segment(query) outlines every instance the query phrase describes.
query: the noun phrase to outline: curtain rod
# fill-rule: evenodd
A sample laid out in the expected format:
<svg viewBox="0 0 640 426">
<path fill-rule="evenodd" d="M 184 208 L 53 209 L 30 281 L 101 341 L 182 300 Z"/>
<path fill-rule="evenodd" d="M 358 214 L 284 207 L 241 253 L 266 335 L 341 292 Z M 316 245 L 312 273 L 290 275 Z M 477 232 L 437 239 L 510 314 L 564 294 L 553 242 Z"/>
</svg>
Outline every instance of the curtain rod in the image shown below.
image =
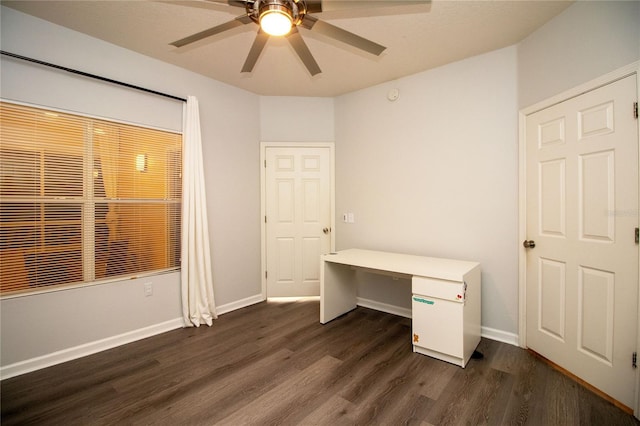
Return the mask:
<svg viewBox="0 0 640 426">
<path fill-rule="evenodd" d="M 184 102 L 186 102 L 187 99 L 176 96 L 160 92 L 134 85 L 100 76 L 69 68 L 46 62 L 31 58 L 8 52 L 0 50 L 0 54 L 14 58 L 42 65 L 75 74 L 122 86 L 133 89 L 153 94 Z"/>
</svg>

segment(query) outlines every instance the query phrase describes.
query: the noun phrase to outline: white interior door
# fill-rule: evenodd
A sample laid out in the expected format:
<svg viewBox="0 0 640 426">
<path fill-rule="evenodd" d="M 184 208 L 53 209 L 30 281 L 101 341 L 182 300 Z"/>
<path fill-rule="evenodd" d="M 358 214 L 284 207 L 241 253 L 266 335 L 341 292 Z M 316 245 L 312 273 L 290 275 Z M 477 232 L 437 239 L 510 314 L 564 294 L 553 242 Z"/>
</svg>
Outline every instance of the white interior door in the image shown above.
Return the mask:
<svg viewBox="0 0 640 426">
<path fill-rule="evenodd" d="M 526 341 L 528 347 L 629 407 L 634 407 L 635 372 L 632 365 L 632 356 L 636 349 L 638 312 L 638 246 L 635 240 L 635 229 L 638 225 L 638 144 L 637 123 L 633 115 L 633 105 L 637 98 L 635 76 L 631 76 L 529 115 L 526 119 L 527 241 L 534 241 L 535 247 L 527 248 L 526 279 Z"/>
<path fill-rule="evenodd" d="M 325 147 L 267 147 L 265 156 L 266 160 L 265 180 L 266 242 L 266 276 L 268 297 L 299 296 L 320 296 L 320 255 L 331 251 L 331 196 L 330 149 Z"/>
</svg>

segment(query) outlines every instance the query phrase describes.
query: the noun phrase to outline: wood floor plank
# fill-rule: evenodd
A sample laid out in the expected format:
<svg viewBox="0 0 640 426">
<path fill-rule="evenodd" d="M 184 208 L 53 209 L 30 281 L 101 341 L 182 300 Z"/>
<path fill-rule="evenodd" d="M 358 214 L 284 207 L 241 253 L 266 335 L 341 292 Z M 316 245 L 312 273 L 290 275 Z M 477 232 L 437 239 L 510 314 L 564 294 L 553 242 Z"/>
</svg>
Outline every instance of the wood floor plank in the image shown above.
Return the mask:
<svg viewBox="0 0 640 426">
<path fill-rule="evenodd" d="M 543 391 L 541 387 L 536 387 L 537 382 L 542 384 L 543 379 L 540 374 L 541 368 L 547 369 L 541 363 L 525 351 L 520 348 L 513 347 L 516 351 L 512 351 L 507 345 L 502 345 L 501 348 L 505 348 L 505 351 L 515 356 L 509 356 L 509 367 L 505 370 L 509 370 L 514 377 L 514 384 L 511 390 L 511 394 L 505 403 L 505 412 L 503 418 L 504 424 L 525 424 L 526 420 L 531 417 L 536 401 L 536 394 Z M 504 364 L 498 366 L 504 368 Z"/>
<path fill-rule="evenodd" d="M 320 404 L 317 397 L 325 389 L 327 380 L 338 367 L 342 361 L 329 356 L 325 356 L 314 364 L 240 409 L 236 410 L 233 414 L 222 419 L 218 424 L 234 426 L 248 424 L 295 424 L 317 408 Z"/>
<path fill-rule="evenodd" d="M 505 409 L 503 401 L 508 400 L 511 394 L 514 383 L 514 377 L 511 375 L 502 371 L 494 369 L 489 369 L 484 376 L 482 383 L 474 394 L 471 403 L 461 407 L 465 424 L 503 424 Z"/>
<path fill-rule="evenodd" d="M 547 382 L 545 393 L 548 399 L 546 411 L 548 419 L 565 424 L 578 421 L 581 415 L 579 404 L 579 389 L 580 385 L 574 381 L 562 375 L 554 375 Z"/>
<path fill-rule="evenodd" d="M 322 337 L 316 337 L 313 341 L 290 343 L 286 346 L 295 351 L 294 364 L 301 368 L 323 357 L 328 355 L 341 360 L 353 358 L 355 354 L 360 354 L 365 359 L 373 350 L 371 346 L 385 345 L 392 340 L 391 336 L 402 331 L 392 320 L 378 327 L 371 327 L 365 316 L 357 313 L 350 313 L 342 321 L 330 325 L 322 333 Z M 319 324 L 320 328 L 326 327 Z"/>
<path fill-rule="evenodd" d="M 429 361 L 425 361 L 425 365 L 421 371 L 423 378 L 423 384 L 421 387 L 421 394 L 432 400 L 438 400 L 456 372 L 458 371 L 459 367 L 449 363 L 444 362 L 428 357 L 423 357 Z"/>
<path fill-rule="evenodd" d="M 2 425 L 213 425 L 218 424 L 235 425 L 443 425 L 476 424 L 499 425 L 640 425 L 636 419 L 521 348 L 482 338 L 478 349 L 485 358 L 471 360 L 465 369 L 411 351 L 411 320 L 361 307 L 325 325 L 319 324 L 319 304 L 317 300 L 283 303 L 260 303 L 223 315 L 210 327 L 179 329 L 73 361 L 2 381 L 0 387 Z"/>
<path fill-rule="evenodd" d="M 487 363 L 483 360 L 477 360 L 471 359 L 464 369 L 457 369 L 446 387 L 428 415 L 426 419 L 429 423 L 436 424 L 451 425 L 463 423 L 465 407 L 471 409 L 476 392 L 483 386 L 483 377 L 489 367 Z"/>
<path fill-rule="evenodd" d="M 356 424 L 370 424 L 374 423 L 387 424 L 406 424 L 422 418 L 426 413 L 424 404 L 431 401 L 421 396 L 422 388 L 426 383 L 428 379 L 425 374 L 424 366 L 429 364 L 426 357 L 407 351 L 405 361 L 397 365 L 385 381 L 379 380 L 379 384 L 367 392 L 367 397 L 359 404 L 362 408 L 356 417 Z M 429 402 L 426 407 L 432 406 Z"/>
<path fill-rule="evenodd" d="M 362 400 L 366 399 L 369 393 L 372 389 L 385 381 L 392 372 L 398 361 L 402 359 L 406 355 L 408 347 L 406 340 L 397 338 L 393 340 L 382 339 L 376 347 L 376 353 L 366 353 L 358 358 L 359 364 L 357 370 L 353 373 L 353 379 L 344 385 L 339 395 L 355 404 L 360 404 Z"/>
<path fill-rule="evenodd" d="M 333 396 L 310 414 L 301 420 L 300 424 L 308 426 L 321 426 L 325 425 L 344 426 L 350 426 L 354 424 L 354 420 L 351 415 L 355 408 L 352 403 L 338 396 Z"/>
<path fill-rule="evenodd" d="M 254 363 L 249 363 L 235 374 L 226 377 L 220 380 L 211 381 L 204 386 L 192 391 L 187 390 L 170 404 L 156 407 L 148 413 L 144 413 L 130 419 L 135 422 L 158 424 L 212 424 L 219 421 L 244 407 L 281 383 L 292 378 L 300 371 L 289 367 L 287 363 L 292 351 L 283 349 Z"/>
</svg>

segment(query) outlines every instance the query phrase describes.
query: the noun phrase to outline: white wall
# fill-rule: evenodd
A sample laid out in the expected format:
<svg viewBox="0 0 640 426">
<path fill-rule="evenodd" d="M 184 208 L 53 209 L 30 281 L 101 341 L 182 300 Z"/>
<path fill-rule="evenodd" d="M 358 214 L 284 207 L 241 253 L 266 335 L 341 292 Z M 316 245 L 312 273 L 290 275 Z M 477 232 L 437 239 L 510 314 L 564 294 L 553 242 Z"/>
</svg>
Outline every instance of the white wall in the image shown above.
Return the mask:
<svg viewBox="0 0 640 426">
<path fill-rule="evenodd" d="M 337 249 L 355 247 L 479 261 L 482 265 L 482 325 L 509 333 L 517 333 L 517 178 L 517 118 L 516 47 L 510 47 L 336 98 L 336 179 Z M 410 304 L 410 285 L 408 281 L 397 281 L 362 273 L 359 297 L 408 308 Z M 387 100 L 387 91 L 398 87 L 401 96 L 394 103 Z M 354 212 L 355 224 L 343 224 L 340 216 L 345 212 Z"/>
<path fill-rule="evenodd" d="M 518 55 L 519 107 L 523 108 L 596 78 L 640 59 L 640 1 L 586 1 L 580 0 L 521 42 L 518 46 Z"/>
<path fill-rule="evenodd" d="M 264 142 L 333 142 L 335 137 L 334 126 L 334 98 L 277 97 L 260 97 L 260 139 Z"/>
<path fill-rule="evenodd" d="M 199 99 L 201 119 L 216 305 L 222 306 L 260 295 L 260 262 L 259 123 L 245 119 L 259 116 L 259 97 L 247 92 L 23 14 L 2 6 L 1 11 L 1 45 L 3 50 L 183 97 L 194 94 Z M 120 282 L 85 288 L 1 300 L 1 366 L 8 365 L 180 318 L 179 274 L 175 273 L 146 279 Z M 90 82 L 79 77 L 2 57 L 1 93 L 3 98 L 124 119 L 134 117 L 133 121 L 173 128 L 181 126 L 181 103 L 151 96 L 138 94 L 104 83 Z M 145 299 L 142 286 L 146 281 L 154 284 L 154 295 Z"/>
<path fill-rule="evenodd" d="M 133 339 L 118 336 L 148 328 L 156 328 L 160 331 L 180 326 L 181 309 L 178 272 L 153 277 L 80 288 L 2 300 L 2 333 L 2 368 L 17 363 L 25 363 L 24 367 L 15 368 L 20 373 L 23 368 L 38 367 L 49 364 L 49 359 L 33 363 L 29 360 L 48 355 L 53 363 L 59 358 L 66 359 L 65 355 L 50 356 L 58 352 L 76 353 L 73 348 L 95 345 L 97 349 L 105 346 L 97 342 L 106 339 L 113 339 L 117 343 Z M 153 283 L 153 297 L 144 297 L 144 283 Z M 12 375 L 13 367 L 2 375 Z"/>
</svg>

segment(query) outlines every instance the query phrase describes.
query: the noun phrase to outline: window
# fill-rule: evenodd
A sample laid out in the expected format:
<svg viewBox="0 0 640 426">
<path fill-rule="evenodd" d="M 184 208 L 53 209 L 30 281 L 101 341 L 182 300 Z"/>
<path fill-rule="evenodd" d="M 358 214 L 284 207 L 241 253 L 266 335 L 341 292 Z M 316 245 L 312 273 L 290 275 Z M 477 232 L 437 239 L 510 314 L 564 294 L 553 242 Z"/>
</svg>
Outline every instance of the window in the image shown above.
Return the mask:
<svg viewBox="0 0 640 426">
<path fill-rule="evenodd" d="M 0 293 L 4 295 L 62 286 L 171 270 L 179 268 L 180 253 L 181 167 L 182 138 L 180 134 L 0 102 Z"/>
</svg>

